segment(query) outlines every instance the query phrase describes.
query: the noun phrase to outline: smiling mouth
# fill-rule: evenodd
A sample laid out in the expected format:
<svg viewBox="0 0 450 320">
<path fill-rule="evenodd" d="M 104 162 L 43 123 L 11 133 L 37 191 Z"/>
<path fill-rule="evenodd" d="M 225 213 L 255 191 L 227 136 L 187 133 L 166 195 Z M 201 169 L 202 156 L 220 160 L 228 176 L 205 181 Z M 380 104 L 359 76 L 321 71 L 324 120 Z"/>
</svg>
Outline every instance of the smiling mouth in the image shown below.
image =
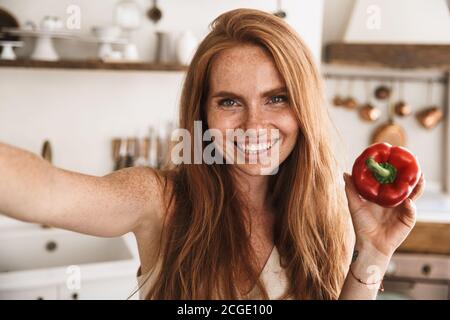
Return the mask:
<svg viewBox="0 0 450 320">
<path fill-rule="evenodd" d="M 246 154 L 255 154 L 264 153 L 266 152 L 275 146 L 280 140 L 281 139 L 277 138 L 272 141 L 268 142 L 260 143 L 251 143 L 239 142 L 235 141 L 234 143 L 238 149 L 242 152 Z"/>
</svg>

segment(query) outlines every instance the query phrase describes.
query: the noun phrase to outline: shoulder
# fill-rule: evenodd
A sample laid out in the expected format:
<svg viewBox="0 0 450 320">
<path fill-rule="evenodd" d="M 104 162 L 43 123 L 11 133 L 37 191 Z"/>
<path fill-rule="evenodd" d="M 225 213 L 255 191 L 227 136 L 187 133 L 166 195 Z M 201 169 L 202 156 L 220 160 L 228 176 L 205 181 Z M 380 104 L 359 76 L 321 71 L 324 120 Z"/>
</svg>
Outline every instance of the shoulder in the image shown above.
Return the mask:
<svg viewBox="0 0 450 320">
<path fill-rule="evenodd" d="M 173 173 L 168 171 L 162 171 L 147 167 L 133 167 L 120 170 L 117 178 L 122 180 L 125 189 L 128 189 L 137 206 L 143 206 L 142 215 L 138 228 L 150 224 L 162 225 L 165 218 L 173 191 Z"/>
</svg>

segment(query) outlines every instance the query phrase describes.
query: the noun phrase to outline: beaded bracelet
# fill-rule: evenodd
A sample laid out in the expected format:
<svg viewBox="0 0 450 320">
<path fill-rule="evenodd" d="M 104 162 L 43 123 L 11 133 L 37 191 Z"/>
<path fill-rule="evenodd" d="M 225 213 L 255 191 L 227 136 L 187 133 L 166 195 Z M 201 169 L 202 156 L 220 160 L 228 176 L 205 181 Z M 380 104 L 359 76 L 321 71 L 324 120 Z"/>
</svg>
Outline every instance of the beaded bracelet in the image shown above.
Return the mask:
<svg viewBox="0 0 450 320">
<path fill-rule="evenodd" d="M 356 277 L 352 270 L 351 265 L 349 269 L 351 276 L 360 283 L 367 286 L 380 284 L 380 286 L 379 291 L 383 292 L 384 291 L 383 280 L 383 279 L 380 280 L 376 282 L 372 283 L 367 283 L 361 280 L 360 278 Z"/>
</svg>

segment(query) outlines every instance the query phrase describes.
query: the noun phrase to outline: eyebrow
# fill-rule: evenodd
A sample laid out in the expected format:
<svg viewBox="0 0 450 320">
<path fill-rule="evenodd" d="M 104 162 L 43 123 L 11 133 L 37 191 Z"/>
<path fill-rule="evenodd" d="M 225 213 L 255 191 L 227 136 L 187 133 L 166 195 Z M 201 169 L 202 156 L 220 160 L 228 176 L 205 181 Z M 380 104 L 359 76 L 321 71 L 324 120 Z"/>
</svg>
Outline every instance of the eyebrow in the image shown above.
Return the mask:
<svg viewBox="0 0 450 320">
<path fill-rule="evenodd" d="M 239 99 L 243 99 L 244 98 L 240 95 L 229 91 L 220 91 L 215 93 L 210 97 L 214 98 L 221 97 L 230 97 Z M 287 92 L 287 90 L 286 86 L 282 86 L 282 87 L 275 88 L 262 93 L 261 96 L 262 97 L 266 97 L 271 96 L 278 93 L 283 92 Z"/>
</svg>

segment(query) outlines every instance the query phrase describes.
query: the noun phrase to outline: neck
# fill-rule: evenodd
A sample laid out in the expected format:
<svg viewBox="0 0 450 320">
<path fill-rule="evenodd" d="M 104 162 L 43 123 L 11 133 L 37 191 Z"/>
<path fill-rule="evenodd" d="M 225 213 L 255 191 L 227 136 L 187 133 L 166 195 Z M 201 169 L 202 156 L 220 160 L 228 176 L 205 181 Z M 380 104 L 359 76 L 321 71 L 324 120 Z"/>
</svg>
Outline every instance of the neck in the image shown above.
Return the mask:
<svg viewBox="0 0 450 320">
<path fill-rule="evenodd" d="M 262 213 L 269 211 L 271 206 L 270 195 L 268 191 L 269 183 L 269 176 L 265 175 L 252 176 L 240 171 L 241 170 L 237 170 L 233 175 L 236 185 L 239 190 L 243 195 L 249 210 L 257 214 Z"/>
</svg>

